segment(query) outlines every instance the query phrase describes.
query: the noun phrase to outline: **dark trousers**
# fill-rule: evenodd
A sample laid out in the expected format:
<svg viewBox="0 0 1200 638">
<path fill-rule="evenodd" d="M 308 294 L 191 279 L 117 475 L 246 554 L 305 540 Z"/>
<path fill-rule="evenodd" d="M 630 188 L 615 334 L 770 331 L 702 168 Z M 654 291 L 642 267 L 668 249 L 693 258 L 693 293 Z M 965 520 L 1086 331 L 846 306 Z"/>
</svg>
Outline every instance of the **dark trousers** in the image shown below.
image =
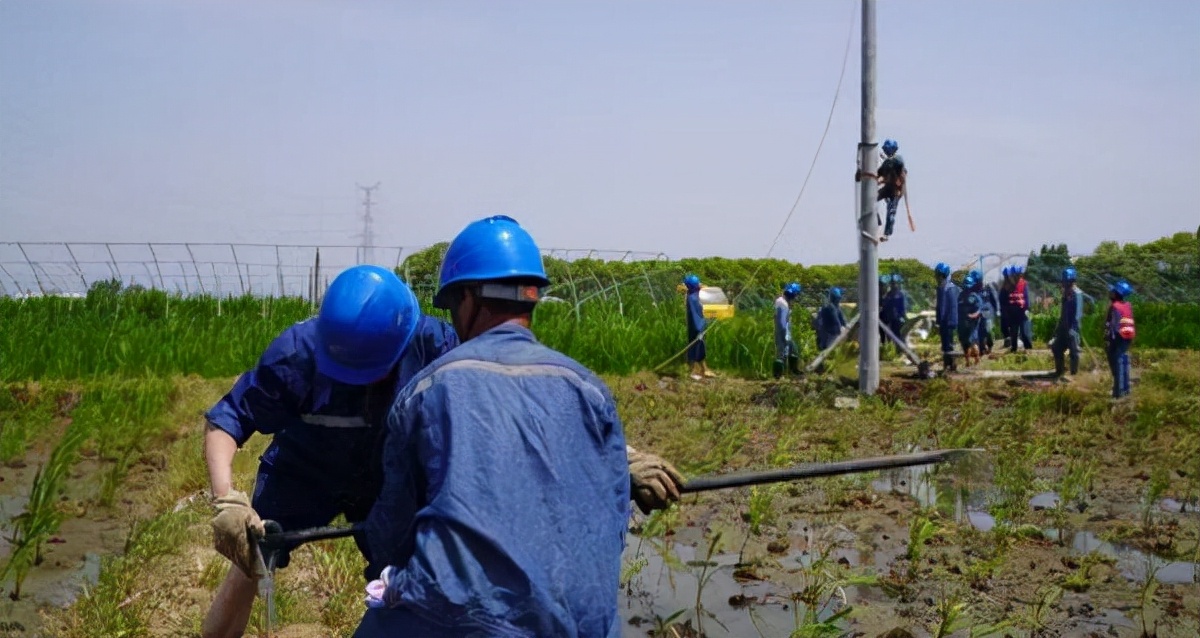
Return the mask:
<svg viewBox="0 0 1200 638">
<path fill-rule="evenodd" d="M 693 363 L 704 362 L 706 358 L 706 349 L 704 340 L 702 338 L 691 343 L 687 350 L 687 361 L 689 364 Z M 696 335 L 689 335 L 689 343 L 696 339 Z"/>
<path fill-rule="evenodd" d="M 1122 339 L 1116 339 L 1108 343 L 1107 352 L 1108 361 L 1113 378 L 1113 386 L 1112 397 L 1119 398 L 1128 395 L 1130 391 L 1130 359 L 1128 353 L 1130 341 Z"/>
<path fill-rule="evenodd" d="M 1061 374 L 1065 371 L 1064 360 L 1064 354 L 1069 351 L 1070 374 L 1074 375 L 1078 373 L 1079 359 L 1079 334 L 1073 330 L 1057 329 L 1051 350 L 1055 361 L 1055 368 L 1056 374 Z"/>
<path fill-rule="evenodd" d="M 885 200 L 887 204 L 887 211 L 884 235 L 889 236 L 893 233 L 896 216 L 901 195 L 897 193 L 895 189 L 889 186 L 885 186 L 878 191 L 877 201 Z"/>
<path fill-rule="evenodd" d="M 954 343 L 956 334 L 956 326 L 939 326 L 939 333 L 943 358 L 944 369 L 949 370 L 955 369 L 955 366 L 952 354 L 954 350 Z"/>
<path fill-rule="evenodd" d="M 1025 316 L 1025 311 L 1020 309 L 1012 311 L 1007 321 L 1007 331 L 1006 336 L 1009 342 L 1010 351 L 1014 353 L 1017 351 L 1018 344 L 1022 344 L 1026 350 L 1032 349 L 1031 331 L 1032 329 L 1031 322 Z"/>
</svg>

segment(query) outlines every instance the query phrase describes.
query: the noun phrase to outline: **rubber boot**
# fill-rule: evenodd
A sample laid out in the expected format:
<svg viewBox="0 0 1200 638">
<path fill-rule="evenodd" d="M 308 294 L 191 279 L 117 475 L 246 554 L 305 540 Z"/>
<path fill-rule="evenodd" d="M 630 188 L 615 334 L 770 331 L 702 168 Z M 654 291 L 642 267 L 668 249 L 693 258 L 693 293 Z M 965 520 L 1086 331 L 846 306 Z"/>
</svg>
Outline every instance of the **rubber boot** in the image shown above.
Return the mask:
<svg viewBox="0 0 1200 638">
<path fill-rule="evenodd" d="M 692 362 L 689 366 L 689 373 L 690 377 L 694 380 L 701 380 L 702 376 L 700 368 L 700 364 L 697 362 Z"/>
<path fill-rule="evenodd" d="M 796 375 L 800 375 L 801 371 L 799 365 L 799 357 L 796 355 L 789 355 L 788 360 L 788 367 L 791 374 Z"/>
<path fill-rule="evenodd" d="M 777 359 L 773 361 L 772 368 L 773 378 L 778 379 L 783 375 L 784 369 L 784 363 L 781 359 Z"/>
<path fill-rule="evenodd" d="M 1070 374 L 1073 376 L 1077 375 L 1079 366 L 1079 357 L 1076 355 L 1072 355 L 1069 360 L 1070 370 Z"/>
<path fill-rule="evenodd" d="M 943 368 L 944 372 L 956 372 L 956 367 L 953 356 L 948 353 L 943 353 Z"/>
<path fill-rule="evenodd" d="M 708 378 L 713 378 L 717 376 L 714 372 L 709 369 L 706 362 L 703 361 L 699 363 L 703 377 Z"/>
</svg>

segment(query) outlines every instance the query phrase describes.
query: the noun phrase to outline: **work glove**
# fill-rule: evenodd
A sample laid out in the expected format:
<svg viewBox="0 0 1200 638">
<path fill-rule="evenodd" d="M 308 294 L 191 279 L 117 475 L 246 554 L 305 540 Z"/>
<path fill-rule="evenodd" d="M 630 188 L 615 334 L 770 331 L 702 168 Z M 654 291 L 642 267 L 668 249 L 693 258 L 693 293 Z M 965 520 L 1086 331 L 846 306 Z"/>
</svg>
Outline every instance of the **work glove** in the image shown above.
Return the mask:
<svg viewBox="0 0 1200 638">
<path fill-rule="evenodd" d="M 243 492 L 232 490 L 225 495 L 214 499 L 213 503 L 217 512 L 211 522 L 215 549 L 233 563 L 249 578 L 256 579 L 263 577 L 265 567 L 258 551 L 258 540 L 264 536 L 265 531 L 263 522 L 251 506 L 248 496 Z"/>
<path fill-rule="evenodd" d="M 638 451 L 630 446 L 627 446 L 632 498 L 645 515 L 656 509 L 665 509 L 680 498 L 680 490 L 684 481 L 682 475 L 668 462 L 656 455 Z"/>
<path fill-rule="evenodd" d="M 389 565 L 384 568 L 381 573 L 380 578 L 369 582 L 366 587 L 366 594 L 365 603 L 368 608 L 373 609 L 386 607 L 385 596 L 387 588 L 391 581 L 392 574 L 395 568 Z"/>
</svg>

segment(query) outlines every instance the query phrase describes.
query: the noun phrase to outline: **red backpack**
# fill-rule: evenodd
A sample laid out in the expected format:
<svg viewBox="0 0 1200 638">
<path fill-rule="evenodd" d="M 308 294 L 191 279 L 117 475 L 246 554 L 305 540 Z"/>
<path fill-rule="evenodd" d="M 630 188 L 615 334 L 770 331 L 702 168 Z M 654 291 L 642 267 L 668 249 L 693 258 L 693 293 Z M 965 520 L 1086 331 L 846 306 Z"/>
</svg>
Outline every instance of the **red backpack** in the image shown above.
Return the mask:
<svg viewBox="0 0 1200 638">
<path fill-rule="evenodd" d="M 1130 303 L 1125 301 L 1113 301 L 1112 305 L 1117 311 L 1119 319 L 1116 328 L 1117 335 L 1123 339 L 1132 340 L 1135 338 L 1136 334 L 1135 324 Z"/>
</svg>

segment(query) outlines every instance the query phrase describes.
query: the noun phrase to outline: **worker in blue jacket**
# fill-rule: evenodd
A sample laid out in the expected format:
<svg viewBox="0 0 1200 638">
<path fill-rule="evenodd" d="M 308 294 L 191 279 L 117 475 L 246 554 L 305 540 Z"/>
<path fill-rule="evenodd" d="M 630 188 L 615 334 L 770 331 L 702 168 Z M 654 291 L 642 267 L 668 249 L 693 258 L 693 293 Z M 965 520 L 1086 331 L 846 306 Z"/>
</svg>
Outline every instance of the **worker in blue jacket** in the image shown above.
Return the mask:
<svg viewBox="0 0 1200 638">
<path fill-rule="evenodd" d="M 206 413 L 205 455 L 217 513 L 212 522 L 215 547 L 235 564 L 215 593 L 214 601 L 202 624 L 202 636 L 223 638 L 244 635 L 260 573 L 255 538 L 264 534 L 262 519 L 277 521 L 286 530 L 325 526 L 341 513 L 351 522 L 364 521 L 378 493 L 381 479 L 380 450 L 384 419 L 396 393 L 419 371 L 458 344 L 458 338 L 450 324 L 421 314 L 411 291 L 388 269 L 367 265 L 348 268 L 333 281 L 325 295 L 318 316 L 287 328 L 266 349 L 255 368 L 240 376 L 231 390 Z M 678 498 L 683 479 L 671 464 L 655 455 L 629 448 L 630 489 L 643 512 L 667 507 Z M 274 436 L 261 458 L 252 499 L 232 485 L 232 461 L 235 451 L 256 432 Z M 372 578 L 381 569 L 361 534 L 354 539 L 368 561 L 367 576 Z M 278 566 L 286 567 L 290 558 L 284 553 Z"/>
<path fill-rule="evenodd" d="M 982 318 L 982 312 L 983 302 L 978 291 L 978 282 L 975 272 L 970 272 L 964 279 L 962 292 L 959 296 L 958 313 L 958 325 L 957 329 L 960 343 L 964 354 L 964 361 L 966 366 L 971 366 L 973 360 L 976 364 L 981 360 L 980 349 L 980 325 Z"/>
<path fill-rule="evenodd" d="M 955 335 L 958 324 L 958 305 L 959 289 L 950 279 L 951 270 L 949 265 L 940 261 L 935 267 L 935 278 L 937 282 L 935 313 L 935 320 L 938 327 L 943 359 L 943 370 L 949 372 L 955 371 L 956 367 L 953 355 Z"/>
<path fill-rule="evenodd" d="M 1078 373 L 1079 361 L 1080 331 L 1083 313 L 1083 299 L 1074 286 L 1078 277 L 1074 267 L 1066 267 L 1061 273 L 1062 295 L 1060 314 L 1051 350 L 1055 361 L 1055 375 L 1060 376 L 1065 373 L 1064 354 L 1069 353 L 1069 369 L 1072 376 Z"/>
<path fill-rule="evenodd" d="M 999 300 L 997 291 L 991 283 L 985 283 L 982 271 L 972 269 L 971 274 L 975 281 L 973 292 L 977 293 L 981 302 L 981 314 L 978 326 L 978 341 L 980 353 L 984 355 L 991 354 L 994 346 L 993 328 L 995 317 L 999 307 Z"/>
<path fill-rule="evenodd" d="M 1010 344 L 1009 329 L 1009 320 L 1012 313 L 1010 308 L 1011 304 L 1009 297 L 1013 285 L 1012 278 L 1012 266 L 1005 266 L 1002 270 L 1002 277 L 997 294 L 997 312 L 1000 331 L 1003 339 L 1003 348 L 1007 348 Z"/>
<path fill-rule="evenodd" d="M 271 343 L 253 369 L 240 376 L 230 391 L 206 413 L 205 455 L 217 514 L 212 522 L 215 547 L 235 564 L 219 588 L 201 629 L 204 636 L 241 636 L 247 624 L 260 573 L 253 537 L 263 535 L 263 518 L 277 521 L 287 530 L 327 525 L 341 513 L 351 522 L 364 520 L 379 490 L 378 448 L 384 418 L 396 391 L 427 365 L 459 343 L 449 324 L 421 314 L 415 295 L 391 270 L 364 264 L 344 271 L 330 284 L 317 317 L 290 326 Z M 260 462 L 252 498 L 234 488 L 231 475 L 234 454 L 255 432 L 274 436 Z M 362 536 L 355 539 L 369 562 L 371 555 Z M 286 566 L 289 558 L 285 555 L 278 566 Z"/>
<path fill-rule="evenodd" d="M 880 305 L 881 311 L 881 322 L 897 337 L 903 340 L 902 330 L 906 315 L 906 303 L 905 294 L 902 286 L 903 278 L 901 274 L 895 273 L 885 279 L 889 287 Z M 897 344 L 897 351 L 901 350 Z"/>
<path fill-rule="evenodd" d="M 829 291 L 826 303 L 819 309 L 816 324 L 816 336 L 818 349 L 822 351 L 829 347 L 838 337 L 848 324 L 839 304 L 840 304 L 843 294 L 842 288 L 834 287 Z"/>
<path fill-rule="evenodd" d="M 706 361 L 706 348 L 704 338 L 707 322 L 703 314 L 703 307 L 699 297 L 701 282 L 699 277 L 694 274 L 689 274 L 684 277 L 683 282 L 686 289 L 686 312 L 688 345 L 686 354 L 691 379 L 698 380 L 705 378 L 711 378 L 717 376 L 708 367 Z"/>
<path fill-rule="evenodd" d="M 366 528 L 371 547 L 388 566 L 368 587 L 367 610 L 354 636 L 361 638 L 401 636 L 441 637 L 484 636 L 618 637 L 621 632 L 617 599 L 630 496 L 625 440 L 612 395 L 601 379 L 574 360 L 538 342 L 529 328 L 533 309 L 548 282 L 535 240 L 513 219 L 497 215 L 469 224 L 450 244 L 441 267 L 434 306 L 449 310 L 462 344 L 421 372 L 399 393 L 389 416 L 383 460 L 384 483 Z"/>
<path fill-rule="evenodd" d="M 788 371 L 792 374 L 800 374 L 799 363 L 799 352 L 792 337 L 791 320 L 791 307 L 796 301 L 802 290 L 801 284 L 792 281 L 784 287 L 780 296 L 775 300 L 774 309 L 774 337 L 776 349 L 776 357 L 773 363 L 773 376 L 777 379 L 783 375 L 786 366 Z"/>
</svg>

